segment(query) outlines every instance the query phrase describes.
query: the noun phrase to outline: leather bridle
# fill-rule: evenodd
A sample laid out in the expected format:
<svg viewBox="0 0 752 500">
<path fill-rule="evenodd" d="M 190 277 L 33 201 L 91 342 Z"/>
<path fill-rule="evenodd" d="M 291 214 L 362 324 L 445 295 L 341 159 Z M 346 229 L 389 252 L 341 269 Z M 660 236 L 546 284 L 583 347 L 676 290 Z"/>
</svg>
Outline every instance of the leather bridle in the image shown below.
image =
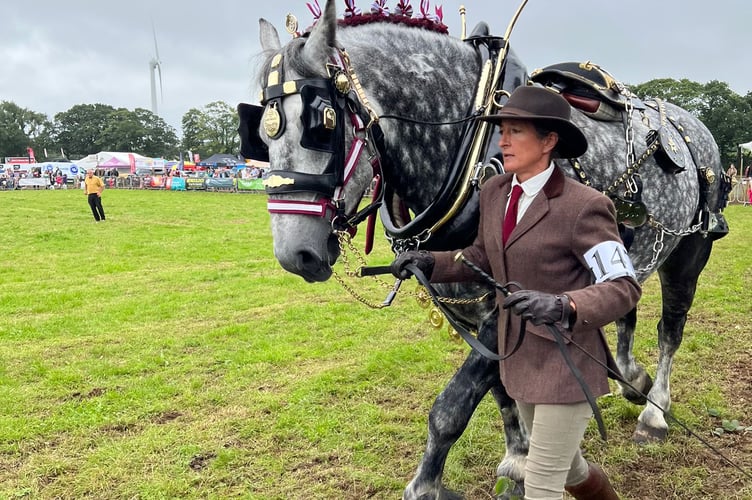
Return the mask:
<svg viewBox="0 0 752 500">
<path fill-rule="evenodd" d="M 381 180 L 380 157 L 376 143 L 381 136 L 380 129 L 360 100 L 347 55 L 342 49 L 335 49 L 327 66 L 329 76 L 280 81 L 283 55 L 279 53 L 272 58 L 270 72 L 260 100 L 262 106 L 241 105 L 249 118 L 248 131 L 257 159 L 268 158 L 268 150 L 260 138 L 252 136 L 262 127 L 271 141 L 281 137 L 285 129 L 286 119 L 282 110 L 282 100 L 293 95 L 300 95 L 303 103 L 301 147 L 330 154 L 330 158 L 324 171 L 318 175 L 290 170 L 270 170 L 263 182 L 268 195 L 267 210 L 274 214 L 291 214 L 328 217 L 335 231 L 347 230 L 352 233 L 357 225 L 375 212 L 381 202 L 381 189 L 377 190 L 371 204 L 356 213 L 358 202 L 353 203 L 353 213 L 346 213 L 345 190 L 364 152 L 368 151 L 374 179 Z M 278 196 L 302 192 L 318 195 L 315 201 L 296 200 Z M 347 122 L 351 128 L 352 139 L 349 149 L 345 148 Z"/>
</svg>

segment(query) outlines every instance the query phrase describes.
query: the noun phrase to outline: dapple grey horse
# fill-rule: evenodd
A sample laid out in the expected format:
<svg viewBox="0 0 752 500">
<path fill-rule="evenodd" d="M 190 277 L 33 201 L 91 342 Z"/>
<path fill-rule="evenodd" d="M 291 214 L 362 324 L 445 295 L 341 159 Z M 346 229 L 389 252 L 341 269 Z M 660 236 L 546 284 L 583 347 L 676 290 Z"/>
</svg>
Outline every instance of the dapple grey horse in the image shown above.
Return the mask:
<svg viewBox="0 0 752 500">
<path fill-rule="evenodd" d="M 329 0 L 311 32 L 283 45 L 274 26 L 260 19 L 260 39 L 266 58 L 259 76 L 263 107 L 240 104 L 242 153 L 249 158 L 261 150 L 269 158 L 271 173 L 267 179 L 275 256 L 284 269 L 314 283 L 329 279 L 340 251 L 334 225 L 355 213 L 373 177 L 373 157 L 377 147 L 384 184 L 414 214 L 421 214 L 433 204 L 450 172 L 452 160 L 462 142 L 462 127 L 455 123 L 472 114 L 483 58 L 472 44 L 444 34 L 390 22 L 375 22 L 352 26 L 338 24 L 335 0 Z M 654 154 L 647 154 L 639 166 L 641 204 L 649 216 L 629 232 L 631 257 L 641 282 L 657 270 L 661 283 L 663 310 L 658 326 L 659 358 L 654 384 L 632 354 L 637 310 L 618 321 L 617 362 L 623 376 L 639 391 L 623 388 L 623 395 L 638 402 L 644 393 L 665 411 L 670 407 L 669 379 L 673 357 L 681 342 L 683 329 L 699 277 L 711 253 L 714 226 L 723 225 L 718 205 L 718 182 L 712 183 L 712 176 L 721 172 L 718 149 L 709 131 L 691 113 L 662 102 L 663 114 L 649 106 L 632 110 L 629 120 L 633 138 L 632 159 L 649 149 L 648 135 L 669 116 L 675 139 L 674 160 L 687 166 L 683 171 L 667 172 Z M 496 474 L 523 483 L 527 436 L 499 376 L 498 364 L 473 350 L 435 402 L 429 416 L 428 438 L 422 461 L 403 494 L 404 499 L 458 498 L 442 484 L 442 473 L 449 450 L 463 432 L 476 407 L 489 390 L 497 402 L 504 422 L 506 450 Z M 567 161 L 559 164 L 568 173 L 618 197 L 634 178 L 626 175 L 628 158 L 623 121 L 596 121 L 575 110 L 573 118 L 589 139 L 589 148 L 574 169 Z M 492 298 L 469 305 L 451 306 L 461 321 L 474 326 L 483 345 L 497 351 L 496 322 Z M 665 439 L 668 427 L 662 410 L 649 403 L 640 414 L 634 436 L 637 441 Z M 482 283 L 441 285 L 438 291 L 447 297 L 478 297 L 494 290 Z M 510 88 L 526 83 L 526 68 L 509 52 L 503 87 Z M 463 227 L 432 247 L 459 248 L 469 241 Z M 477 217 L 477 205 L 471 202 L 462 211 Z M 376 121 L 384 137 L 370 133 Z"/>
</svg>

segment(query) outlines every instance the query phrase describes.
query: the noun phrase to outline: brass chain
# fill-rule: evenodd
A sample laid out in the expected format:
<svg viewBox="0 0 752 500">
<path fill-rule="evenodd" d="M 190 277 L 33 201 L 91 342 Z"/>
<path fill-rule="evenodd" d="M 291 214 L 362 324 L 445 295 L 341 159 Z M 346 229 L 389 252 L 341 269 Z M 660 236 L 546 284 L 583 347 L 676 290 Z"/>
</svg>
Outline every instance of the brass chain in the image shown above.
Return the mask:
<svg viewBox="0 0 752 500">
<path fill-rule="evenodd" d="M 351 235 L 346 231 L 336 231 L 340 250 L 340 261 L 342 262 L 344 274 L 349 278 L 358 278 L 359 274 L 354 268 L 350 260 L 350 255 L 355 255 L 357 262 L 360 266 L 366 266 L 367 262 L 361 253 L 353 244 Z M 356 300 L 373 309 L 380 309 L 388 306 L 385 304 L 377 304 L 364 297 L 348 284 L 340 274 L 333 270 L 333 275 L 336 281 Z M 448 297 L 439 297 L 440 302 L 447 304 L 464 305 L 484 302 L 493 292 L 487 292 L 479 297 L 464 299 Z M 419 285 L 415 292 L 403 291 L 407 296 L 414 297 L 421 307 L 428 307 L 431 302 L 430 296 L 423 286 Z M 370 277 L 382 287 L 397 292 L 396 286 L 388 283 L 376 275 Z"/>
</svg>

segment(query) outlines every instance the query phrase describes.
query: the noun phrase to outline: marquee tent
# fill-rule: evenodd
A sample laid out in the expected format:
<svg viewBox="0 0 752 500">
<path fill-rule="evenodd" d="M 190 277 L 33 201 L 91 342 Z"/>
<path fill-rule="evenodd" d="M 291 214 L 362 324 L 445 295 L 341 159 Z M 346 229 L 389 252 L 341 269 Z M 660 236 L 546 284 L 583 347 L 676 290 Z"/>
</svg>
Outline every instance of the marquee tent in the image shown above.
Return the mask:
<svg viewBox="0 0 752 500">
<path fill-rule="evenodd" d="M 116 152 L 102 152 L 91 154 L 75 162 L 80 168 L 85 170 L 98 168 L 109 169 L 115 168 L 121 171 L 130 172 L 130 157 L 132 154 L 137 167 L 148 166 L 152 166 L 153 159 L 144 156 L 136 153 Z"/>
<path fill-rule="evenodd" d="M 223 154 L 215 154 L 205 159 L 198 163 L 198 165 L 203 166 L 226 167 L 234 167 L 239 164 L 244 164 L 244 161 L 231 154 Z"/>
<path fill-rule="evenodd" d="M 752 152 L 752 141 L 749 141 L 751 142 L 740 144 L 739 143 L 739 148 L 743 151 L 745 151 Z"/>
</svg>

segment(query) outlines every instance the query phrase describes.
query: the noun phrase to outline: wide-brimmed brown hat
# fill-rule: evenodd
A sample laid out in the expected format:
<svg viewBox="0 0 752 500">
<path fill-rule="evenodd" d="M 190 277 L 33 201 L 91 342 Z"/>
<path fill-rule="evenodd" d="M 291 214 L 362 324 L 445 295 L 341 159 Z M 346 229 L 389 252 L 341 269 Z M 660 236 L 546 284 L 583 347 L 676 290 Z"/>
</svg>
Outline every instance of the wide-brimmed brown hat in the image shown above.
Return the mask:
<svg viewBox="0 0 752 500">
<path fill-rule="evenodd" d="M 571 106 L 564 98 L 554 91 L 539 86 L 522 86 L 515 89 L 511 94 L 508 101 L 497 114 L 479 117 L 479 120 L 499 124 L 505 119 L 518 119 L 534 121 L 549 129 L 558 133 L 559 138 L 556 148 L 562 158 L 575 158 L 584 154 L 588 146 L 587 139 L 578 127 L 571 120 Z"/>
</svg>

